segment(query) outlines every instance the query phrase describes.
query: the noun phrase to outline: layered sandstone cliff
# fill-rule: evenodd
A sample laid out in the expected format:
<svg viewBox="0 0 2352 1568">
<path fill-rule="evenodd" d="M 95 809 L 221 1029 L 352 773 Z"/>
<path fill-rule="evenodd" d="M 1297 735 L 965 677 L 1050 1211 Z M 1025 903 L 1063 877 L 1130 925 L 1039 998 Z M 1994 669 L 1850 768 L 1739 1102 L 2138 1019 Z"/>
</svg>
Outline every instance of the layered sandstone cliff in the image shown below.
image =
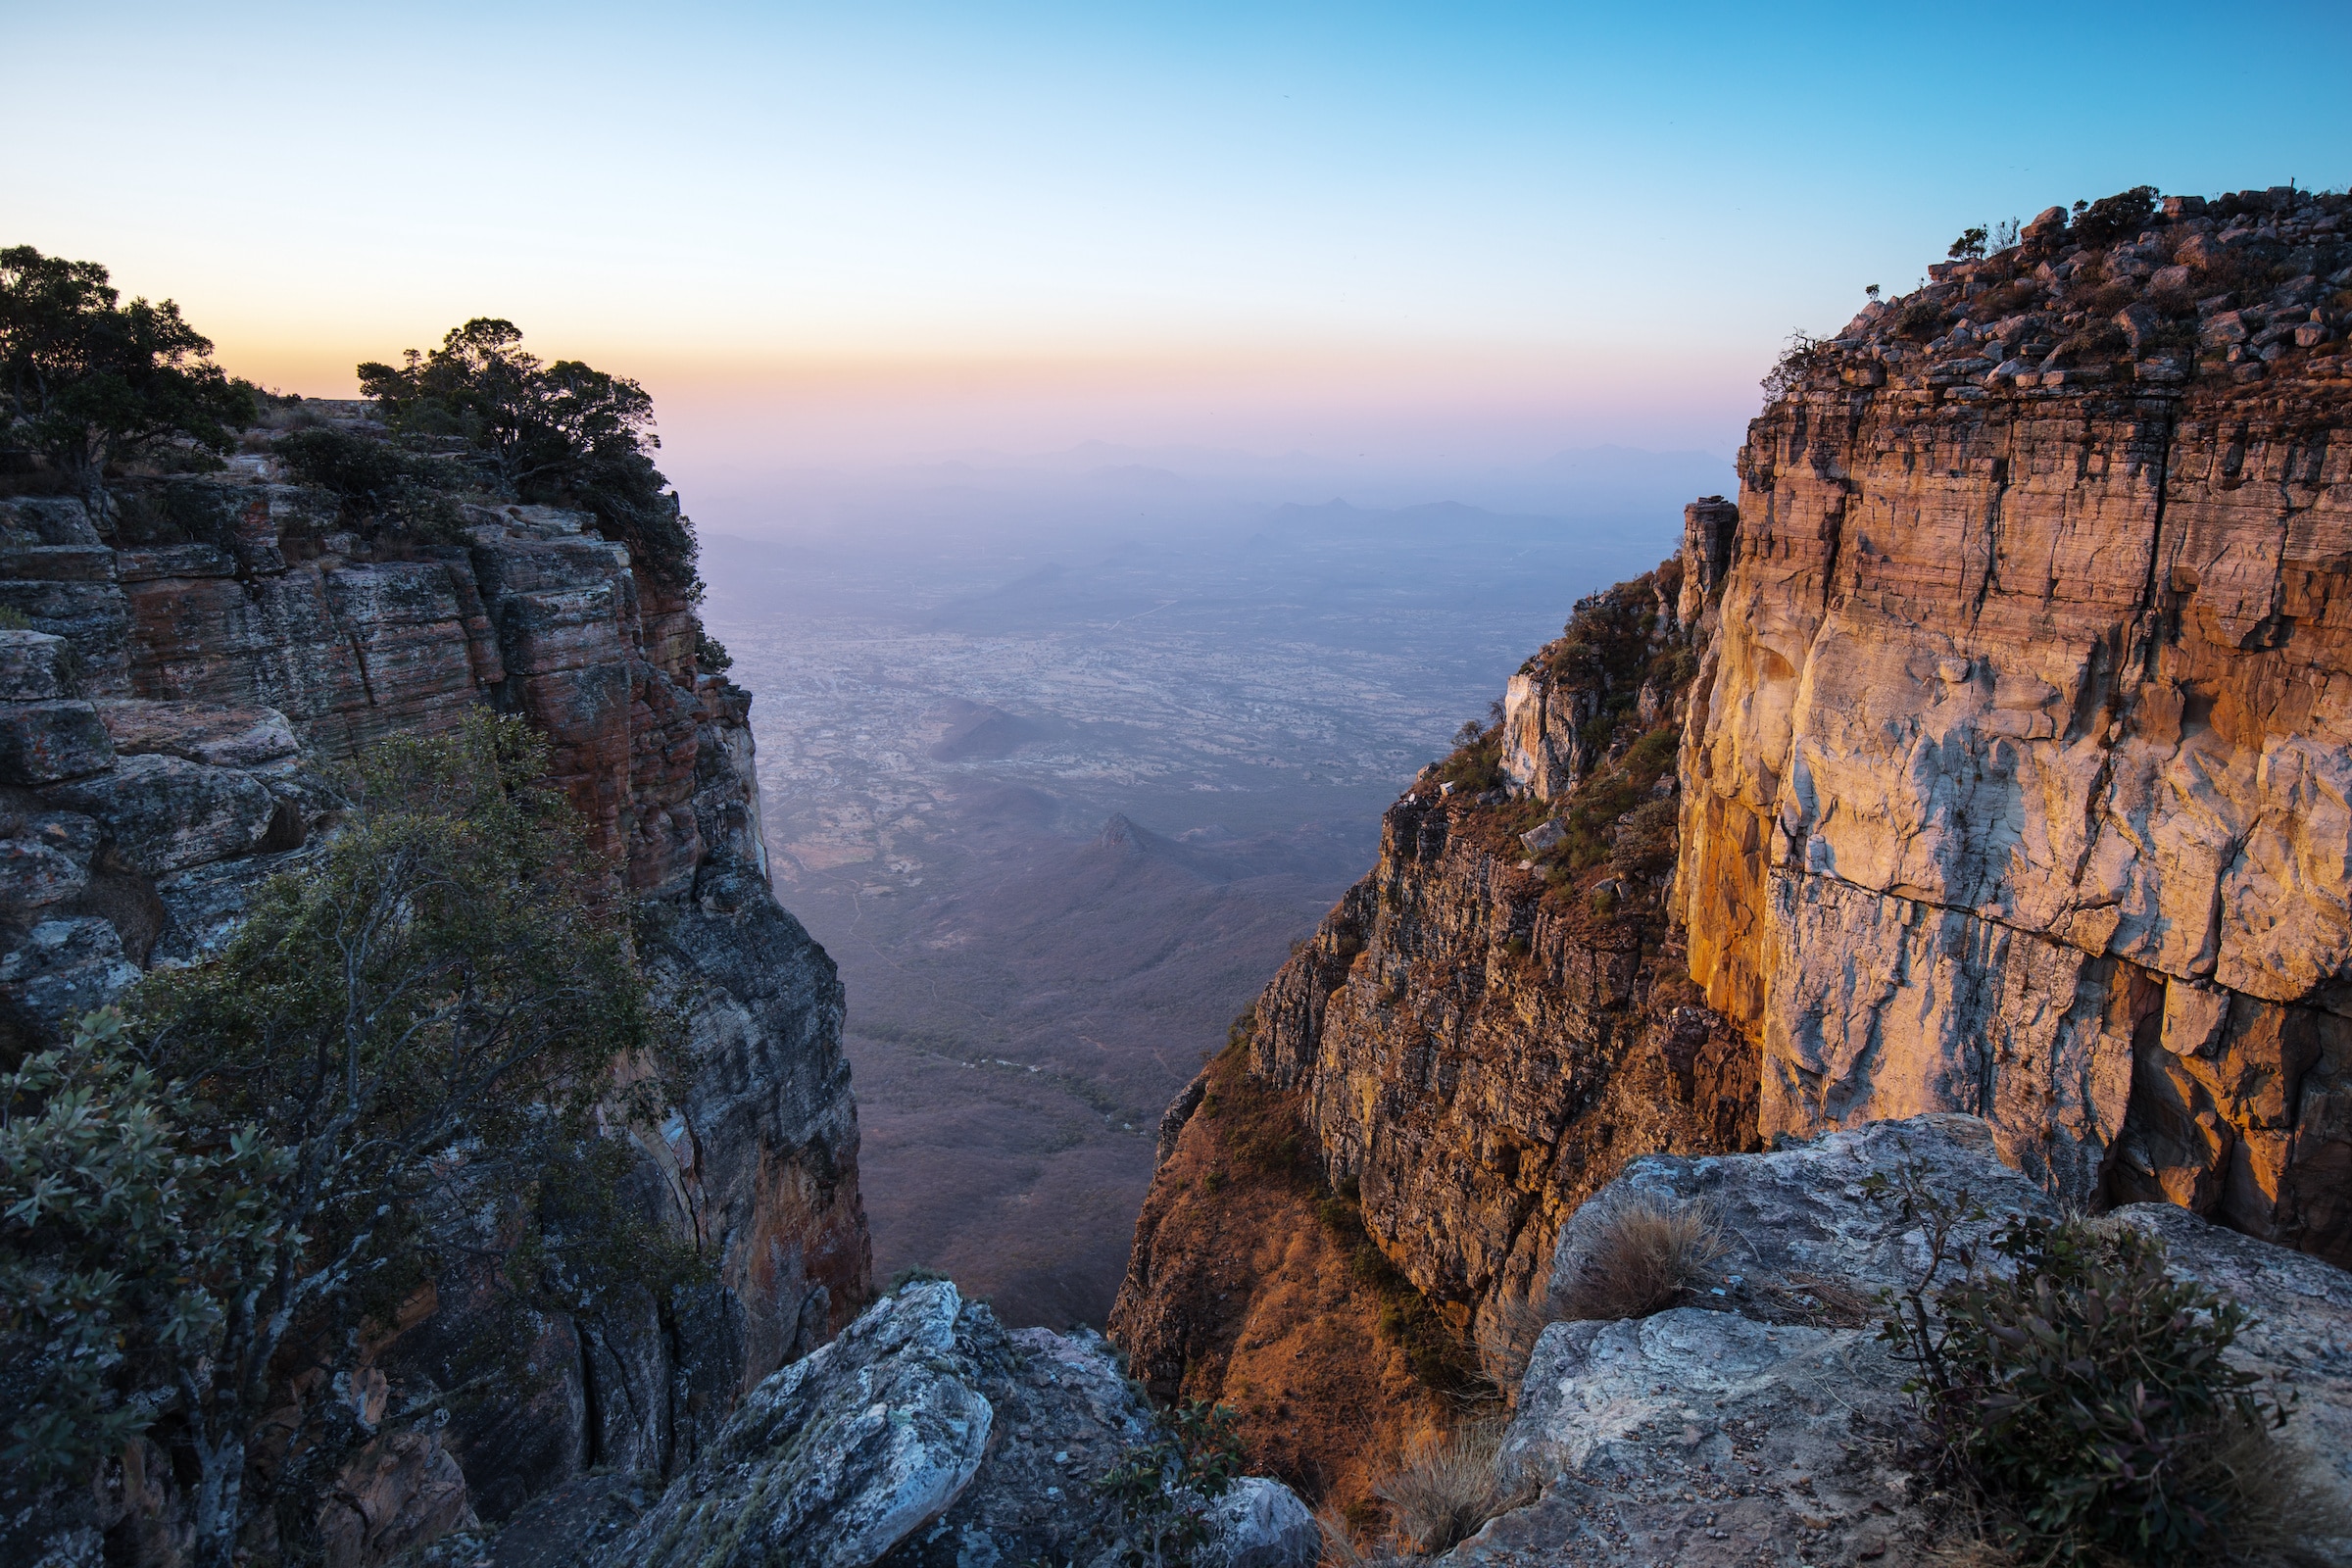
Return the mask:
<svg viewBox="0 0 2352 1568">
<path fill-rule="evenodd" d="M 332 498 L 277 482 L 266 455 L 229 478 L 134 486 L 103 533 L 77 500 L 0 500 L 0 606 L 16 628 L 0 638 L 0 1009 L 18 1046 L 46 1038 L 154 966 L 197 961 L 232 932 L 249 892 L 273 872 L 299 868 L 341 809 L 333 769 L 380 736 L 441 731 L 481 706 L 521 714 L 552 741 L 556 776 L 630 894 L 644 901 L 639 951 L 661 992 L 687 1019 L 693 1087 L 662 1127 L 635 1130 L 646 1198 L 716 1263 L 717 1285 L 673 1300 L 613 1302 L 594 1318 L 545 1320 L 533 1360 L 550 1382 L 523 1404 L 462 1405 L 449 1427 L 387 1438 L 346 1472 L 320 1523 L 336 1561 L 366 1563 L 471 1518 L 499 1519 L 547 1485 L 596 1464 L 667 1472 L 690 1464 L 745 1389 L 826 1340 L 869 1295 L 869 1252 L 857 1180 L 856 1110 L 839 1043 L 843 997 L 832 962 L 768 892 L 746 693 L 694 664 L 699 627 L 689 602 L 639 577 L 622 547 L 594 536 L 577 515 L 529 507 L 469 507 L 461 545 L 385 547 L 340 527 Z M 458 1379 L 479 1295 L 495 1287 L 460 1270 L 416 1302 L 375 1359 L 368 1421 Z"/>
<path fill-rule="evenodd" d="M 1957 1110 L 1985 1118 L 2002 1157 L 2065 1200 L 2099 1205 L 2166 1199 L 2249 1233 L 2340 1259 L 2352 1253 L 2351 824 L 2344 596 L 2352 564 L 2352 382 L 2338 350 L 2352 300 L 2352 201 L 2279 193 L 2044 214 L 2010 250 L 1934 269 L 1934 283 L 1788 355 L 1740 458 L 1740 494 L 1693 504 L 1676 562 L 1595 600 L 1510 683 L 1498 719 L 1388 813 L 1381 860 L 1267 988 L 1247 1029 L 1247 1074 L 1288 1104 L 1318 1189 L 1357 1200 L 1370 1243 L 1493 1372 L 1514 1365 L 1510 1343 L 1567 1215 L 1635 1153 L 1738 1149 L 1883 1118 Z M 1171 1110 L 1112 1332 L 1155 1385 L 1200 1395 L 1290 1386 L 1253 1347 L 1299 1339 L 1316 1259 L 1267 1245 L 1269 1178 L 1242 1174 L 1198 1084 Z M 1353 1476 L 1384 1434 L 1342 1423 L 1306 1460 Z M 1267 1451 L 1331 1423 L 1303 1396 L 1254 1430 Z"/>
<path fill-rule="evenodd" d="M 1749 431 L 1730 577 L 1687 735 L 1679 910 L 1689 923 L 1692 976 L 1762 1048 L 1761 1125 L 1767 1136 L 1950 1108 L 1986 1117 L 2007 1159 L 2077 1201 L 2169 1199 L 2267 1239 L 2352 1258 L 2352 1037 L 2344 980 L 2352 970 L 2352 388 L 2335 341 L 2352 261 L 2341 198 L 2202 216 L 2182 206 L 2118 244 L 2085 247 L 2053 210 L 2015 251 L 1962 266 L 1815 351 Z"/>
</svg>

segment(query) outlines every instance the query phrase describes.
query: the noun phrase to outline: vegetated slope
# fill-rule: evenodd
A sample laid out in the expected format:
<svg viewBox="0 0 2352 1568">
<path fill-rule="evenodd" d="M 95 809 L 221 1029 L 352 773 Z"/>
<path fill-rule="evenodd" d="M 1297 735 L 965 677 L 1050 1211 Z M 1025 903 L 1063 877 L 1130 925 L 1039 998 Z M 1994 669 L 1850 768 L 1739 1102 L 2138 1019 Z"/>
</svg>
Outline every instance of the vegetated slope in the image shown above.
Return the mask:
<svg viewBox="0 0 2352 1568">
<path fill-rule="evenodd" d="M 1387 813 L 1381 861 L 1265 991 L 1246 1030 L 1247 1073 L 1297 1118 L 1304 1175 L 1266 1176 L 1220 1152 L 1201 1085 L 1178 1100 L 1112 1329 L 1153 1386 L 1213 1396 L 1248 1355 L 1254 1301 L 1312 1299 L 1298 1273 L 1319 1263 L 1268 1248 L 1256 1226 L 1296 1221 L 1264 1195 L 1281 1182 L 1352 1200 L 1381 1257 L 1490 1369 L 1508 1366 L 1529 1285 L 1544 1276 L 1560 1220 L 1635 1152 L 1721 1150 L 1888 1116 L 1959 1109 L 1989 1120 L 2004 1156 L 2077 1202 L 2168 1199 L 2251 1232 L 2340 1258 L 2352 1245 L 2352 1038 L 2345 1023 L 2352 901 L 2343 603 L 2352 561 L 2351 385 L 2340 342 L 2352 299 L 2351 201 L 2282 191 L 2158 205 L 2139 190 L 2028 224 L 2020 245 L 1939 267 L 1919 294 L 1871 307 L 1838 338 L 1793 347 L 1740 456 L 1741 495 L 1690 507 L 1680 560 L 1592 602 L 1511 684 L 1502 713 Z M 1253 1420 L 1253 1443 L 1301 1445 L 1300 1480 L 1361 1475 L 1367 1435 L 1295 1396 L 1285 1421 Z"/>
<path fill-rule="evenodd" d="M 1298 950 L 1234 1032 L 1233 1042 L 1162 1122 L 1163 1163 L 1145 1206 L 1112 1332 L 1138 1375 L 1161 1393 L 1236 1402 L 1257 1459 L 1361 1512 L 1379 1464 L 1417 1424 L 1444 1418 L 1524 1351 L 1516 1304 L 1541 1292 L 1560 1221 L 1629 1157 L 1662 1148 L 1697 1152 L 1752 1147 L 1754 1057 L 1746 1043 L 1699 1005 L 1662 904 L 1674 861 L 1671 762 L 1692 630 L 1682 614 L 1677 565 L 1582 603 L 1566 636 L 1529 662 L 1529 681 L 1588 713 L 1588 772 L 1549 801 L 1503 788 L 1504 720 L 1484 729 L 1386 813 L 1380 861 Z"/>
<path fill-rule="evenodd" d="M 543 1321 L 530 1359 L 546 1378 L 518 1397 L 462 1402 L 447 1423 L 402 1424 L 360 1451 L 333 1481 L 318 1526 L 336 1561 L 366 1563 L 475 1518 L 496 1520 L 550 1485 L 597 1463 L 663 1470 L 689 1463 L 745 1388 L 826 1340 L 869 1295 L 868 1245 L 858 1194 L 856 1109 L 840 1046 L 843 995 L 831 961 L 769 893 L 745 692 L 697 662 L 702 632 L 685 585 L 643 572 L 581 513 L 505 502 L 458 483 L 429 497 L 436 526 L 421 531 L 318 486 L 287 482 L 277 443 L 303 432 L 382 449 L 366 405 L 279 406 L 223 477 L 121 477 L 106 514 L 60 495 L 0 497 L 0 603 L 21 641 L 70 651 L 65 686 L 25 687 L 33 662 L 12 654 L 0 706 L 14 734 L 73 733 L 71 750 L 15 749 L 0 783 L 0 849 L 18 873 L 0 888 L 0 1011 L 11 1054 L 48 1039 L 159 965 L 201 961 L 224 941 L 264 879 L 302 868 L 343 807 L 330 775 L 375 739 L 446 731 L 484 707 L 520 714 L 550 739 L 553 774 L 627 894 L 643 901 L 638 957 L 687 1026 L 692 1091 L 661 1131 L 636 1137 L 645 1200 L 715 1265 L 711 1285 L 662 1302 L 644 1296 Z M 368 1369 L 395 1409 L 428 1409 L 456 1381 L 502 1298 L 495 1262 L 461 1264 L 408 1304 Z M 106 1527 L 168 1539 L 173 1502 L 162 1485 L 123 1491 Z"/>
</svg>

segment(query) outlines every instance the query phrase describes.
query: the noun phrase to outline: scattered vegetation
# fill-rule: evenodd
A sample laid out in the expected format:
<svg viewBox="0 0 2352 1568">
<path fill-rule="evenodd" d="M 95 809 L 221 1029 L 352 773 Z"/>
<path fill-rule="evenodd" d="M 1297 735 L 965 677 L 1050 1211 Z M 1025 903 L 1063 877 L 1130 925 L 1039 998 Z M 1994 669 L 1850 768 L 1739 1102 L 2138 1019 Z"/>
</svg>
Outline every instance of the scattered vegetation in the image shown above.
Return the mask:
<svg viewBox="0 0 2352 1568">
<path fill-rule="evenodd" d="M 0 431 L 41 455 L 102 520 L 108 514 L 105 479 L 111 468 L 141 458 L 172 458 L 189 466 L 218 466 L 255 412 L 252 390 L 212 364 L 212 343 L 186 322 L 173 301 L 121 303 L 103 265 L 45 256 L 29 245 L 0 248 Z"/>
<path fill-rule="evenodd" d="M 1702 1287 L 1711 1276 L 1712 1265 L 1728 1251 L 1729 1242 L 1712 1208 L 1702 1201 L 1669 1205 L 1635 1196 L 1611 1200 L 1588 1237 L 1558 1303 L 1558 1317 L 1567 1320 L 1612 1320 L 1646 1316 L 1671 1306 L 1687 1293 Z"/>
<path fill-rule="evenodd" d="M 320 424 L 299 429 L 280 437 L 272 447 L 296 479 L 335 494 L 345 522 L 371 537 L 407 534 L 429 543 L 452 543 L 463 539 L 464 515 L 448 491 L 466 487 L 468 478 L 462 466 L 448 459 L 423 456 L 336 426 Z"/>
<path fill-rule="evenodd" d="M 1375 1491 L 1390 1506 L 1393 1527 L 1403 1544 L 1424 1554 L 1445 1552 L 1476 1533 L 1494 1516 L 1529 1500 L 1527 1490 L 1504 1479 L 1499 1462 L 1503 1427 L 1498 1421 L 1471 1421 L 1443 1436 L 1423 1435 L 1407 1445 L 1395 1471 Z"/>
<path fill-rule="evenodd" d="M 1208 1540 L 1207 1504 L 1223 1494 L 1242 1472 L 1244 1456 L 1237 1429 L 1238 1414 L 1228 1407 L 1197 1401 L 1176 1406 L 1151 1441 L 1128 1447 L 1118 1464 L 1094 1485 L 1113 1502 L 1118 1516 L 1112 1560 L 1132 1568 L 1174 1568 L 1194 1562 L 1199 1547 Z"/>
<path fill-rule="evenodd" d="M 2137 234 L 2156 217 L 2158 192 L 2154 186 L 2140 185 L 2088 203 L 2077 202 L 2069 232 L 2069 239 L 2085 247 L 2102 248 Z"/>
<path fill-rule="evenodd" d="M 721 675 L 733 666 L 733 659 L 723 644 L 709 634 L 700 624 L 698 619 L 695 659 L 696 669 L 703 674 Z"/>
<path fill-rule="evenodd" d="M 1402 1349 L 1409 1372 L 1418 1383 L 1436 1392 L 1472 1399 L 1486 1397 L 1489 1392 L 1470 1348 L 1418 1289 L 1392 1263 L 1364 1228 L 1359 1199 L 1350 1191 L 1341 1191 L 1319 1200 L 1316 1216 L 1331 1239 L 1347 1253 L 1351 1276 L 1374 1292 L 1381 1301 L 1377 1322 L 1380 1334 Z"/>
<path fill-rule="evenodd" d="M 512 1391 L 535 1310 L 590 1310 L 602 1289 L 681 1282 L 696 1265 L 618 1197 L 630 1156 L 599 1124 L 643 1118 L 675 1093 L 676 1038 L 638 977 L 609 883 L 564 800 L 543 786 L 546 746 L 519 721 L 479 715 L 453 736 L 385 742 L 356 771 L 351 818 L 315 864 L 258 889 L 245 924 L 216 960 L 142 980 L 124 1015 L 93 1014 L 66 1047 L 34 1054 L 0 1082 L 0 1361 L 12 1475 L 72 1475 L 152 1424 L 189 1460 L 194 1563 L 228 1568 L 250 1524 L 275 1500 L 279 1541 L 298 1552 L 316 1522 L 313 1488 L 374 1432 L 336 1392 L 367 1342 L 416 1290 L 450 1266 L 469 1266 L 507 1309 L 504 1361 L 486 1348 L 475 1382 Z M 463 1388 L 386 1422 L 428 1421 Z M 612 1071 L 622 1060 L 656 1069 L 617 1092 Z M 267 1429 L 271 1464 L 253 1470 Z"/>
<path fill-rule="evenodd" d="M 1916 1369 L 1910 1382 L 1938 1469 L 1987 1506 L 1999 1544 L 2032 1562 L 2178 1564 L 2291 1558 L 2298 1536 L 2344 1526 L 2316 1516 L 2318 1492 L 2301 1486 L 2272 1437 L 2293 1408 L 2225 1357 L 2248 1318 L 2233 1298 L 2169 1273 L 2162 1241 L 2125 1225 L 2026 1215 L 1998 1223 L 1982 1257 L 1960 1238 L 1990 1219 L 1965 1193 L 1939 1194 L 1908 1167 L 1864 1184 L 1922 1229 L 1930 1263 L 1903 1292 L 1886 1292 L 1884 1336 Z"/>
<path fill-rule="evenodd" d="M 1824 340 L 1797 329 L 1791 333 L 1788 344 L 1780 358 L 1759 383 L 1768 402 L 1777 400 L 1799 385 L 1816 372 L 1834 367 L 1836 363 L 1836 351 Z"/>
<path fill-rule="evenodd" d="M 658 582 L 682 590 L 693 585 L 696 548 L 690 524 L 651 455 L 660 445 L 650 397 L 638 383 L 569 360 L 547 363 L 522 348 L 520 330 L 504 319 L 476 318 L 447 333 L 440 347 L 427 354 L 410 350 L 399 368 L 371 361 L 358 367 L 363 391 L 376 402 L 386 425 L 413 444 L 454 451 L 472 463 L 492 489 L 523 501 L 584 510 L 596 517 L 600 532 L 629 546 L 633 563 Z"/>
</svg>

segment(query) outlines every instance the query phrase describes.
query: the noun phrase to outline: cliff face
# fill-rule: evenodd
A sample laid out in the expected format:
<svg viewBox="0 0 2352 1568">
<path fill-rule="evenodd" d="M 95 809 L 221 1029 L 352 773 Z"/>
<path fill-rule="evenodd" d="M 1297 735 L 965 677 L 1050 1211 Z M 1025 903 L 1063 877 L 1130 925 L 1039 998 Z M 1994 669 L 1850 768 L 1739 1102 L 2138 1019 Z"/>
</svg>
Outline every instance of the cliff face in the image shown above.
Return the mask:
<svg viewBox="0 0 2352 1568">
<path fill-rule="evenodd" d="M 2075 1200 L 2165 1199 L 2336 1259 L 2352 1256 L 2352 1048 L 2344 981 L 2352 951 L 2352 457 L 2342 437 L 2352 407 L 2323 274 L 2351 261 L 2332 213 L 2307 202 L 2298 213 L 2175 221 L 2110 250 L 2074 246 L 2048 214 L 2022 253 L 1957 268 L 1900 308 L 1868 313 L 1750 426 L 1731 574 L 1686 743 L 1680 911 L 1688 920 L 1693 976 L 1763 1049 L 1761 1126 L 1767 1136 L 1951 1108 L 1991 1121 L 2004 1157 Z M 2208 351 L 2202 374 L 2164 357 L 2042 369 L 2018 345 L 2081 331 L 2123 297 L 2116 332 L 2170 310 L 2185 341 L 2193 315 Z"/>
<path fill-rule="evenodd" d="M 1358 1201 L 1365 1236 L 1490 1373 L 1504 1370 L 1563 1220 L 1633 1154 L 1731 1150 L 1928 1111 L 1983 1116 L 2003 1159 L 2063 1200 L 2097 1206 L 2160 1200 L 2338 1260 L 2352 1255 L 2352 455 L 2343 328 L 2352 317 L 2352 202 L 2281 192 L 2151 208 L 2131 195 L 2076 217 L 2047 212 L 2006 252 L 1933 269 L 1934 283 L 1788 355 L 1740 458 L 1740 495 L 1693 504 L 1676 562 L 1593 600 L 1510 682 L 1499 716 L 1388 813 L 1380 861 L 1266 989 L 1245 1030 L 1248 1077 L 1287 1102 L 1316 1181 Z M 1369 1308 L 1313 1289 L 1330 1256 L 1269 1242 L 1294 1217 L 1203 1116 L 1207 1079 L 1172 1106 L 1112 1332 L 1155 1385 L 1196 1395 L 1302 1388 L 1253 1348 L 1309 1333 L 1280 1317 L 1336 1310 L 1347 1333 L 1379 1344 Z M 1302 1394 L 1250 1430 L 1264 1453 L 1302 1444 L 1329 1474 L 1360 1475 L 1378 1433 Z"/>
<path fill-rule="evenodd" d="M 1172 1108 L 1162 1127 L 1162 1167 L 1144 1208 L 1110 1334 L 1156 1392 L 1236 1403 L 1258 1461 L 1362 1507 L 1380 1460 L 1419 1424 L 1445 1420 L 1447 1396 L 1514 1362 L 1514 1308 L 1542 1296 L 1559 1224 L 1629 1158 L 1660 1149 L 1699 1152 L 1752 1147 L 1757 1060 L 1740 1034 L 1701 1004 L 1662 905 L 1673 866 L 1673 748 L 1697 627 L 1681 615 L 1680 575 L 1673 569 L 1595 597 L 1512 684 L 1509 709 L 1479 744 L 1423 776 L 1385 816 L 1380 859 L 1284 966 L 1236 1032 L 1236 1043 Z M 1264 1155 L 1286 1127 L 1306 1167 Z"/>
<path fill-rule="evenodd" d="M 552 741 L 557 778 L 631 893 L 653 902 L 640 952 L 660 991 L 686 1014 L 694 1068 L 691 1094 L 663 1127 L 635 1136 L 647 1199 L 717 1260 L 720 1285 L 688 1301 L 618 1306 L 600 1321 L 546 1321 L 534 1359 L 554 1382 L 522 1407 L 460 1415 L 445 1432 L 386 1440 L 348 1472 L 323 1523 L 337 1560 L 368 1562 L 474 1515 L 496 1519 L 556 1480 L 595 1463 L 670 1470 L 690 1463 L 744 1389 L 826 1340 L 870 1294 L 868 1244 L 857 1188 L 857 1116 L 839 1042 L 843 996 L 831 961 L 768 892 L 745 692 L 695 668 L 692 606 L 638 579 L 623 548 L 583 531 L 581 516 L 535 508 L 467 509 L 468 542 L 386 559 L 335 524 L 331 500 L 264 479 L 267 460 L 249 460 L 249 480 L 160 485 L 102 538 L 78 501 L 0 501 L 0 603 L 25 630 L 0 632 L 0 1004 L 19 1043 L 44 1039 L 155 965 L 196 961 L 231 932 L 251 888 L 300 863 L 342 804 L 323 773 L 382 735 L 441 731 L 484 704 L 523 715 Z M 466 1339 L 473 1288 L 464 1274 L 445 1277 L 375 1358 L 393 1396 L 447 1381 Z M 156 543 L 129 547 L 132 517 L 179 518 Z"/>
</svg>

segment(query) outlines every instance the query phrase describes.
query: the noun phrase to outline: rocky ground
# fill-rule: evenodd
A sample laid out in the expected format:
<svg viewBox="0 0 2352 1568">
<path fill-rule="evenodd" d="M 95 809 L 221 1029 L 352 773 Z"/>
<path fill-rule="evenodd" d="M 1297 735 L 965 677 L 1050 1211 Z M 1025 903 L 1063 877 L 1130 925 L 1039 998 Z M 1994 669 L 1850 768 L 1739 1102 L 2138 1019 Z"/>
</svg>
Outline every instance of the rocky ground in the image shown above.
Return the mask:
<svg viewBox="0 0 2352 1568">
<path fill-rule="evenodd" d="M 1695 1303 L 1636 1320 L 1553 1324 L 1538 1343 L 1500 1462 L 1542 1489 L 1537 1502 L 1500 1516 L 1443 1560 L 1463 1565 L 1678 1563 L 1705 1566 L 1936 1562 L 1962 1528 L 1920 1471 L 1918 1434 L 1899 1387 L 1907 1374 L 1870 1322 L 1855 1323 L 1839 1306 L 1928 1277 L 1924 1235 L 1863 1183 L 1909 1168 L 1936 1192 L 1970 1194 L 1990 1212 L 1963 1235 L 1977 1243 L 2003 1214 L 2054 1211 L 2043 1191 L 1998 1161 L 1991 1129 L 1974 1118 L 1938 1115 L 1868 1125 L 1767 1155 L 1639 1159 L 1563 1232 L 1556 1266 L 1569 1271 L 1595 1217 L 1626 1197 L 1711 1205 L 1736 1245 Z M 2305 1463 L 2307 1484 L 2352 1503 L 2352 1274 L 2311 1257 L 2246 1239 L 2167 1204 L 2119 1209 L 2116 1219 L 2163 1237 L 2173 1269 L 2235 1296 L 2255 1317 L 2232 1358 L 2299 1396 L 2279 1439 L 2288 1463 Z M 2314 1544 L 2324 1560 L 2344 1560 L 2352 1540 Z"/>
</svg>

